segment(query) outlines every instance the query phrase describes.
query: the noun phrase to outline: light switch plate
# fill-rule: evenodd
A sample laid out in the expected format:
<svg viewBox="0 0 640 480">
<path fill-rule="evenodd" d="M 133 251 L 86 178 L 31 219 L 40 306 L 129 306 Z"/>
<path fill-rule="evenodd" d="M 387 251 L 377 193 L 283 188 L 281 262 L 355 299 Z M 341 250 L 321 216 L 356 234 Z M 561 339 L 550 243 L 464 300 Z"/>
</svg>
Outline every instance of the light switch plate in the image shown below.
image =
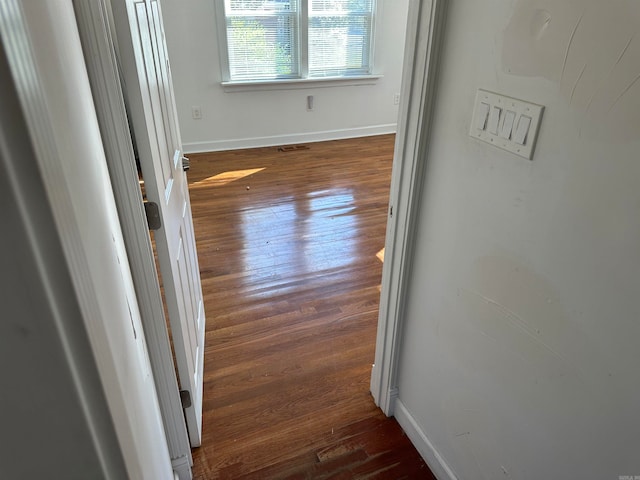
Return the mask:
<svg viewBox="0 0 640 480">
<path fill-rule="evenodd" d="M 544 107 L 539 105 L 484 90 L 478 89 L 476 96 L 473 115 L 471 123 L 469 135 L 482 141 L 528 159 L 532 158 Z"/>
</svg>

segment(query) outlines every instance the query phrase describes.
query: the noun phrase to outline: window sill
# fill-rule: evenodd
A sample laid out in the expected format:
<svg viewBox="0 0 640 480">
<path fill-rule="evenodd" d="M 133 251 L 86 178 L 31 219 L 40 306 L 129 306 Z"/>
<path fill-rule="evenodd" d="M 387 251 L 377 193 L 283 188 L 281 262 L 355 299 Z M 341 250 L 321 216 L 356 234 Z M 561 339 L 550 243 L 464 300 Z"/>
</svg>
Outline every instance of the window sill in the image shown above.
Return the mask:
<svg viewBox="0 0 640 480">
<path fill-rule="evenodd" d="M 318 88 L 322 88 L 344 86 L 353 86 L 374 85 L 383 75 L 361 75 L 361 76 L 339 77 L 310 78 L 302 79 L 282 79 L 251 81 L 223 81 L 221 84 L 225 92 L 231 93 L 253 91 L 288 90 L 295 89 Z"/>
</svg>

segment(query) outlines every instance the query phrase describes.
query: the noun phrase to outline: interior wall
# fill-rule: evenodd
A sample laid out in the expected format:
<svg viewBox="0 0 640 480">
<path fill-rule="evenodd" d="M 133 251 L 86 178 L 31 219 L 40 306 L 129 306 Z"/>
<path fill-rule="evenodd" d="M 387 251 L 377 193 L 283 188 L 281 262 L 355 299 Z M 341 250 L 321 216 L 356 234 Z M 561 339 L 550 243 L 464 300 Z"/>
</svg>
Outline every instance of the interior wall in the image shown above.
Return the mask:
<svg viewBox="0 0 640 480">
<path fill-rule="evenodd" d="M 225 91 L 221 84 L 222 78 L 214 2 L 223 0 L 193 0 L 189 2 L 178 0 L 162 0 L 166 39 L 171 62 L 173 81 L 184 149 L 188 152 L 220 150 L 352 137 L 395 132 L 399 107 L 394 104 L 394 95 L 400 91 L 408 0 L 378 0 L 379 21 L 375 37 L 375 73 L 384 75 L 372 85 L 315 87 L 262 91 Z M 192 105 L 202 108 L 202 120 L 192 119 Z M 314 95 L 314 110 L 307 111 L 307 95 Z"/>
<path fill-rule="evenodd" d="M 20 7 L 25 20 L 38 82 L 22 85 L 30 102 L 27 118 L 32 131 L 34 147 L 37 151 L 38 171 L 42 177 L 64 253 L 61 260 L 68 269 L 99 376 L 92 379 L 100 381 L 109 410 L 111 425 L 115 431 L 128 476 L 132 478 L 169 479 L 173 476 L 136 297 L 113 194 L 72 4 L 70 0 L 58 0 L 47 2 L 21 2 Z M 87 424 L 94 442 L 100 443 L 106 434 L 96 422 L 92 412 L 79 409 L 71 413 L 83 419 L 68 418 L 70 426 L 77 420 Z M 74 358 L 74 350 L 63 336 L 63 346 L 72 375 L 86 367 Z M 28 59 L 19 59 L 21 69 L 30 64 Z M 38 391 L 33 394 L 53 395 L 55 391 Z M 36 115 L 33 111 L 34 103 L 40 109 Z M 61 416 L 56 422 L 63 423 L 67 417 Z M 122 478 L 122 474 L 114 473 L 112 477 Z"/>
<path fill-rule="evenodd" d="M 0 48 L 0 201 L 3 209 L 3 232 L 0 236 L 0 294 L 3 311 L 0 326 L 0 376 L 4 383 L 0 413 L 2 445 L 0 462 L 3 478 L 50 478 L 54 471 L 70 479 L 126 477 L 126 471 L 100 382 L 79 308 L 76 302 L 71 280 L 63 260 L 63 254 L 39 172 L 4 51 Z M 101 441 L 97 442 L 91 431 L 96 428 L 102 432 Z M 78 412 L 91 412 L 91 420 Z"/>
<path fill-rule="evenodd" d="M 476 479 L 615 479 L 640 475 L 640 350 L 636 344 L 640 334 L 638 287 L 640 283 L 640 156 L 640 3 L 626 0 L 485 0 L 456 0 L 449 5 L 432 135 L 417 223 L 414 258 L 405 312 L 396 415 L 423 454 L 443 460 L 437 468 L 442 478 Z M 478 87 L 546 106 L 532 162 L 468 137 L 475 95 Z"/>
</svg>

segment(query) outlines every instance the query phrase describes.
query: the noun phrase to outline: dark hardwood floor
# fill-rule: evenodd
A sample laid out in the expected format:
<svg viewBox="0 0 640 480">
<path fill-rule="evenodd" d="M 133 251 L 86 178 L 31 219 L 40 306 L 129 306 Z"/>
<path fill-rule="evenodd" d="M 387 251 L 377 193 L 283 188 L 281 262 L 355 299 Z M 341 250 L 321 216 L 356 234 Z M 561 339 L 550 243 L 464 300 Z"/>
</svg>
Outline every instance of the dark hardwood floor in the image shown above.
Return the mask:
<svg viewBox="0 0 640 480">
<path fill-rule="evenodd" d="M 191 155 L 189 183 L 207 317 L 204 382 L 203 446 L 194 450 L 194 479 L 435 479 L 394 419 L 386 418 L 374 404 L 369 391 L 369 378 L 374 355 L 381 272 L 394 139 L 393 135 L 317 143 L 294 149 L 262 148 L 238 151 Z"/>
</svg>

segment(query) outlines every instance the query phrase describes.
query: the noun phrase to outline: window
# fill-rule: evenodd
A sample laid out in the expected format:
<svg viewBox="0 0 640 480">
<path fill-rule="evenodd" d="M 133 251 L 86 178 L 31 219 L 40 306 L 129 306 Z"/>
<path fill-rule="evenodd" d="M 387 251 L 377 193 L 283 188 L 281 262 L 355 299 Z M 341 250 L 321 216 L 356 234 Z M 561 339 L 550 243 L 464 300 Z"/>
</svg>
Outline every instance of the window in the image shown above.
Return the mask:
<svg viewBox="0 0 640 480">
<path fill-rule="evenodd" d="M 372 47 L 374 0 L 224 0 L 224 16 L 226 31 L 226 50 L 228 62 L 227 81 L 263 81 L 283 79 L 314 79 L 362 76 L 370 75 L 372 67 Z"/>
</svg>

